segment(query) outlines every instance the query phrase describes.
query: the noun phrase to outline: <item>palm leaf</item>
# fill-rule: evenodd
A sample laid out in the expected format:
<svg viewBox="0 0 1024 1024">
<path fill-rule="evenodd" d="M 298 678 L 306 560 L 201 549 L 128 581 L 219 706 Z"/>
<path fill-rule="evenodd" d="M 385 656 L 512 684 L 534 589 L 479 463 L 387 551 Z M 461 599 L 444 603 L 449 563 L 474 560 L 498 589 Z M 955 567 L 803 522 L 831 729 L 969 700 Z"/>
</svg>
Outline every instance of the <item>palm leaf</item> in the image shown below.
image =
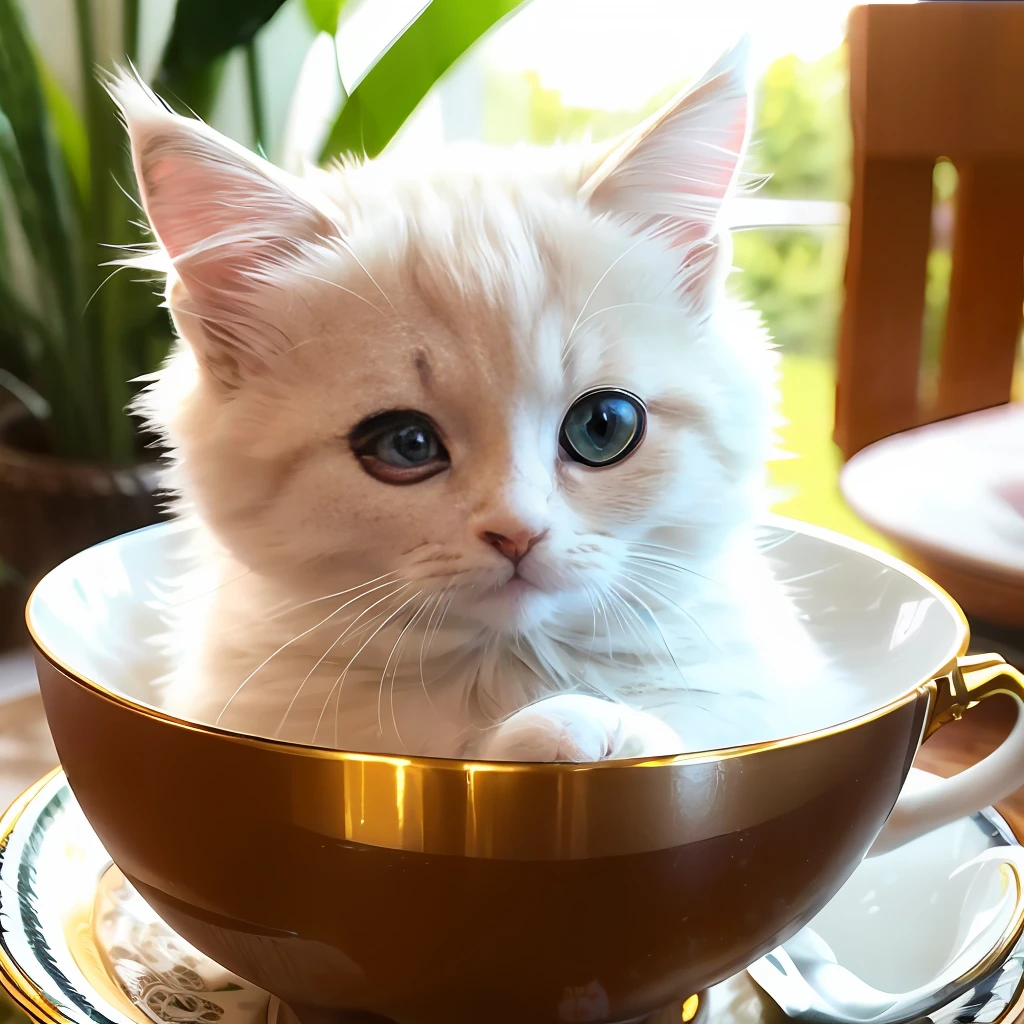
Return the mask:
<svg viewBox="0 0 1024 1024">
<path fill-rule="evenodd" d="M 53 287 L 54 297 L 61 312 L 65 336 L 73 331 L 78 318 L 81 290 L 75 264 L 77 241 L 67 176 L 48 114 L 36 62 L 16 0 L 0 0 L 0 105 L 18 152 L 25 188 L 11 187 L 16 191 L 19 214 L 28 224 L 26 230 L 36 258 Z M 10 173 L 11 164 L 5 160 L 5 169 Z"/>
<path fill-rule="evenodd" d="M 251 41 L 262 26 L 268 22 L 282 5 L 285 0 L 178 0 L 173 24 L 154 84 L 156 89 L 176 106 L 208 118 L 220 79 L 224 58 L 229 51 Z"/>
<path fill-rule="evenodd" d="M 304 0 L 304 5 L 310 20 L 316 30 L 333 36 L 337 33 L 339 17 L 342 9 L 345 5 L 346 0 Z"/>
<path fill-rule="evenodd" d="M 384 148 L 434 84 L 460 56 L 492 28 L 524 4 L 524 0 L 434 0 L 378 59 L 353 90 L 335 122 L 321 151 L 321 161 L 352 153 L 375 156 Z"/>
<path fill-rule="evenodd" d="M 30 381 L 50 394 L 51 401 L 58 403 L 62 420 L 70 424 L 71 434 L 80 442 L 84 440 L 81 427 L 77 420 L 73 397 L 76 387 L 76 369 L 68 357 L 67 335 L 62 332 L 62 325 L 47 324 L 15 290 L 11 274 L 0 274 L 0 307 L 5 313 L 0 330 L 0 367 L 26 382 Z M 31 252 L 44 267 L 47 261 L 45 233 L 38 207 L 38 199 L 27 178 L 9 121 L 0 109 L 0 167 L 19 215 L 22 230 Z M 54 309 L 53 283 L 44 275 L 35 275 L 40 291 L 39 298 L 45 309 Z"/>
<path fill-rule="evenodd" d="M 32 337 L 26 325 L 26 316 L 34 316 L 15 291 L 6 276 L 0 272 L 0 305 L 4 310 L 4 315 L 0 322 L 0 371 L 6 371 L 24 380 L 32 376 L 32 365 L 38 357 L 38 353 L 33 352 Z"/>
<path fill-rule="evenodd" d="M 34 259 L 45 266 L 48 254 L 45 233 L 37 196 L 26 173 L 11 122 L 0 104 L 0 170 L 6 180 L 23 233 Z"/>
<path fill-rule="evenodd" d="M 51 72 L 40 61 L 39 72 L 43 87 L 46 105 L 52 119 L 54 129 L 67 167 L 75 186 L 78 200 L 83 209 L 87 203 L 90 192 L 89 167 L 89 144 L 84 122 L 73 104 Z"/>
</svg>

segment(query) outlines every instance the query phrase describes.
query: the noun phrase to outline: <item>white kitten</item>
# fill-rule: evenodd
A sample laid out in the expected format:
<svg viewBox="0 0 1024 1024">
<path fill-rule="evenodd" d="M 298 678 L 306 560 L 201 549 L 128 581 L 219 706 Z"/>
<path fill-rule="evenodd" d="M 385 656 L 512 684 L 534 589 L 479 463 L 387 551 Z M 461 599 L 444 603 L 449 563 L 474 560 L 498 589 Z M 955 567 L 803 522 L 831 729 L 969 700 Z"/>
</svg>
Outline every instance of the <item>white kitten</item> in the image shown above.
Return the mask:
<svg viewBox="0 0 1024 1024">
<path fill-rule="evenodd" d="M 772 417 L 774 361 L 755 316 L 728 306 L 722 294 L 731 249 L 717 222 L 744 150 L 750 108 L 742 49 L 725 57 L 696 87 L 628 138 L 602 152 L 451 149 L 429 164 L 384 157 L 295 180 L 199 123 L 170 114 L 138 84 L 125 78 L 112 87 L 127 122 L 140 189 L 167 274 L 167 300 L 182 342 L 140 404 L 174 452 L 169 482 L 195 526 L 208 582 L 177 630 L 190 658 L 168 687 L 168 706 L 178 714 L 246 732 L 373 752 L 534 760 L 582 760 L 653 755 L 760 738 L 792 726 L 778 711 L 784 671 L 811 648 L 755 544 Z"/>
</svg>

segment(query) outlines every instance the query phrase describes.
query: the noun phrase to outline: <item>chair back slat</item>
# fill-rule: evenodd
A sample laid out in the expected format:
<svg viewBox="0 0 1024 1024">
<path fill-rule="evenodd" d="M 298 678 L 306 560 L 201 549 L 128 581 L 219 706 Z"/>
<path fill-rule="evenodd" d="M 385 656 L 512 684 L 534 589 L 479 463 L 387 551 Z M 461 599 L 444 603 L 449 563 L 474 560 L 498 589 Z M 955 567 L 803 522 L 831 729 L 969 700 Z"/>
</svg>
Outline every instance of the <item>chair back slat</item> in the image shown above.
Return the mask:
<svg viewBox="0 0 1024 1024">
<path fill-rule="evenodd" d="M 962 2 L 869 5 L 852 10 L 848 30 L 851 117 L 853 129 L 853 180 L 844 302 L 838 353 L 835 438 L 845 458 L 883 437 L 931 421 L 1008 402 L 1024 301 L 1024 3 Z M 928 254 L 931 243 L 933 168 L 939 157 L 951 159 L 959 173 L 952 251 L 952 271 L 936 401 L 924 404 L 918 387 Z"/>
</svg>

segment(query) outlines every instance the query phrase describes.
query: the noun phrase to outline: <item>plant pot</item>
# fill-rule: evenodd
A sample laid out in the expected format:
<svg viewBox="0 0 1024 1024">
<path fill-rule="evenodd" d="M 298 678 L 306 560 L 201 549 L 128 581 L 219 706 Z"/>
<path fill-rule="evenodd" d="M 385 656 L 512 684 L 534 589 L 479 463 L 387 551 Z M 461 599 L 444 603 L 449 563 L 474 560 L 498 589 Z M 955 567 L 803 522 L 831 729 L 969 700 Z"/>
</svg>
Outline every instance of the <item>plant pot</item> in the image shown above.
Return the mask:
<svg viewBox="0 0 1024 1024">
<path fill-rule="evenodd" d="M 14 577 L 0 581 L 0 651 L 28 642 L 24 621 L 24 604 L 31 589 L 47 571 L 78 551 L 113 536 L 157 522 L 162 516 L 157 496 L 157 468 L 154 462 L 122 467 L 69 460 L 47 454 L 44 436 L 35 420 L 19 407 L 0 408 L 0 576 L 5 564 Z"/>
</svg>

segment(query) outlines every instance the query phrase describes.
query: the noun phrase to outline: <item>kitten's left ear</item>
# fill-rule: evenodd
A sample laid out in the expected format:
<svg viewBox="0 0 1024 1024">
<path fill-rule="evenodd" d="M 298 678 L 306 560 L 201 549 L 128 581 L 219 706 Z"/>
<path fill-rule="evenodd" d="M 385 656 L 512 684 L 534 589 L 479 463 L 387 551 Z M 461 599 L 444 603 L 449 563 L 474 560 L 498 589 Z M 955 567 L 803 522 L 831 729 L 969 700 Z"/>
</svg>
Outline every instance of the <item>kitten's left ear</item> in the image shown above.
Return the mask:
<svg viewBox="0 0 1024 1024">
<path fill-rule="evenodd" d="M 297 180 L 196 120 L 175 115 L 136 77 L 123 73 L 109 81 L 108 88 L 119 107 L 127 129 L 143 206 L 160 246 L 178 277 L 169 300 L 175 320 L 202 365 L 224 384 L 234 387 L 245 371 L 258 371 L 286 340 L 270 323 L 256 294 L 277 283 L 312 250 L 339 236 L 339 227 Z"/>
<path fill-rule="evenodd" d="M 703 287 L 713 265 L 718 263 L 716 229 L 723 202 L 735 184 L 749 134 L 750 85 L 748 74 L 748 40 L 744 38 L 715 64 L 699 82 L 618 142 L 585 172 L 580 194 L 594 209 L 621 215 L 669 239 L 672 246 L 681 249 L 681 288 L 692 292 Z"/>
</svg>

